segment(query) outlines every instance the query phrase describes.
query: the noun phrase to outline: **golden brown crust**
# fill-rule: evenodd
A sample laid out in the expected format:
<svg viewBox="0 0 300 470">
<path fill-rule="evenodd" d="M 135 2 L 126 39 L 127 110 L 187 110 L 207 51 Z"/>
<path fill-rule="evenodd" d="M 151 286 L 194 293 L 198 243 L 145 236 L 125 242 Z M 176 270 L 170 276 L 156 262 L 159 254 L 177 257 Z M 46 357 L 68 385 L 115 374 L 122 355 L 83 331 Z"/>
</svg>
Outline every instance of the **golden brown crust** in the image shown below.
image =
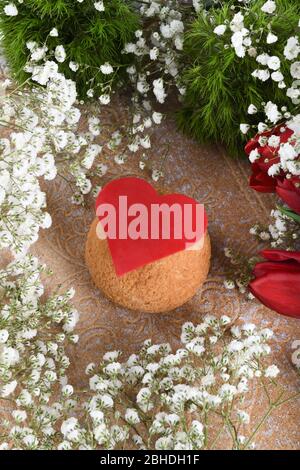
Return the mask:
<svg viewBox="0 0 300 470">
<path fill-rule="evenodd" d="M 124 307 L 144 312 L 155 313 L 170 311 L 180 306 L 190 299 L 203 284 L 207 276 L 210 264 L 211 248 L 209 235 L 206 234 L 203 248 L 196 250 L 187 250 L 179 252 L 130 272 L 120 277 L 116 275 L 107 241 L 97 238 L 96 229 L 99 219 L 95 218 L 92 224 L 87 238 L 85 254 L 87 265 L 94 283 L 110 300 Z"/>
</svg>

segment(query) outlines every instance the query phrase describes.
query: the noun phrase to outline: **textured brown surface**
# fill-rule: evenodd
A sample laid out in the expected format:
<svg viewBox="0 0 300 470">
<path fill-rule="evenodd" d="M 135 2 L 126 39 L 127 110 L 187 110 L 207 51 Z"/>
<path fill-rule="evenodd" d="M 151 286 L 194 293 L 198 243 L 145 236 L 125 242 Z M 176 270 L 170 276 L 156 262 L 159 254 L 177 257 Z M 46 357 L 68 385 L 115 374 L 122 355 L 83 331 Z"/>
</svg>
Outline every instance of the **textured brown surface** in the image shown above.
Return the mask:
<svg viewBox="0 0 300 470">
<path fill-rule="evenodd" d="M 162 185 L 171 192 L 182 192 L 204 203 L 209 217 L 209 229 L 212 245 L 212 264 L 208 278 L 201 291 L 183 306 L 168 314 L 154 315 L 130 311 L 119 307 L 99 294 L 99 290 L 93 286 L 84 258 L 85 242 L 90 225 L 94 218 L 94 200 L 90 198 L 86 207 L 74 207 L 70 201 L 71 193 L 66 183 L 59 178 L 44 185 L 49 211 L 53 218 L 53 227 L 42 232 L 39 240 L 31 250 L 52 268 L 54 276 L 47 282 L 49 289 L 61 282 L 63 290 L 74 285 L 76 292 L 74 303 L 81 313 L 81 319 L 77 328 L 80 338 L 79 344 L 69 349 L 72 364 L 69 375 L 70 380 L 76 387 L 86 387 L 85 366 L 90 362 L 98 362 L 105 350 L 122 349 L 126 355 L 136 351 L 145 339 L 150 338 L 155 342 L 169 341 L 172 346 L 178 346 L 182 323 L 186 321 L 200 322 L 203 314 L 212 313 L 218 316 L 226 314 L 232 317 L 239 316 L 241 321 L 251 321 L 263 327 L 271 327 L 276 335 L 271 344 L 273 352 L 271 361 L 277 364 L 281 371 L 282 381 L 291 395 L 300 389 L 299 376 L 291 364 L 291 341 L 300 337 L 300 321 L 280 316 L 254 301 L 248 301 L 236 291 L 227 291 L 223 285 L 228 260 L 223 255 L 224 246 L 228 246 L 237 252 L 252 255 L 257 253 L 258 246 L 249 234 L 249 229 L 256 221 L 267 222 L 272 204 L 268 196 L 258 194 L 248 188 L 249 165 L 246 160 L 231 160 L 221 148 L 202 146 L 179 134 L 173 122 L 169 119 L 156 134 L 150 156 L 156 167 L 160 165 L 160 161 L 165 152 L 164 144 L 170 144 L 170 151 L 164 167 L 165 177 Z M 258 449 L 300 449 L 300 400 L 290 403 L 275 411 L 260 430 L 256 440 Z M 250 392 L 244 406 L 251 414 L 250 431 L 266 410 L 266 399 L 258 387 Z M 111 173 L 106 176 L 106 181 L 124 173 L 145 177 L 145 173 L 138 170 L 138 155 L 123 166 L 113 164 L 113 154 L 108 151 L 101 157 L 103 162 L 110 162 Z M 102 122 L 107 128 L 120 120 L 120 106 L 116 105 L 115 109 L 109 110 Z M 227 447 L 225 439 L 222 446 Z"/>
<path fill-rule="evenodd" d="M 99 219 L 95 218 L 92 224 L 87 238 L 85 254 L 87 265 L 94 283 L 106 296 L 120 306 L 143 312 L 155 313 L 168 312 L 182 305 L 194 296 L 197 290 L 201 287 L 207 276 L 209 268 L 211 250 L 209 238 L 207 234 L 202 249 L 185 250 L 139 268 L 120 277 L 116 275 L 108 245 L 107 240 L 100 240 L 97 235 L 96 230 Z"/>
</svg>

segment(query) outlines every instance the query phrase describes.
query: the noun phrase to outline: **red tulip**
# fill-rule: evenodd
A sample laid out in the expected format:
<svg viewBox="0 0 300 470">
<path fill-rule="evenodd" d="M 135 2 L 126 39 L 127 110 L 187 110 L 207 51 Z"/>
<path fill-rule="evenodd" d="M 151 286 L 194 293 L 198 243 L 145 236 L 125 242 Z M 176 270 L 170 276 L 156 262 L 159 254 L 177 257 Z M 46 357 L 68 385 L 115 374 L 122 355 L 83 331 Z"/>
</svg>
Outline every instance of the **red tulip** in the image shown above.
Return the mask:
<svg viewBox="0 0 300 470">
<path fill-rule="evenodd" d="M 267 261 L 258 263 L 253 270 L 254 280 L 250 282 L 249 287 L 252 294 L 260 300 L 263 304 L 281 314 L 297 318 L 300 318 L 300 252 L 292 252 L 281 250 L 265 250 L 260 253 Z"/>
<path fill-rule="evenodd" d="M 280 198 L 296 213 L 300 214 L 300 177 L 293 177 L 289 179 L 285 179 L 282 181 L 278 181 L 277 188 L 276 186 L 276 191 Z"/>
<path fill-rule="evenodd" d="M 270 193 L 275 192 L 276 190 L 277 182 L 277 178 L 269 176 L 267 172 L 261 170 L 260 165 L 256 162 L 255 161 L 252 165 L 252 174 L 249 181 L 249 186 L 253 189 L 259 192 Z"/>
</svg>

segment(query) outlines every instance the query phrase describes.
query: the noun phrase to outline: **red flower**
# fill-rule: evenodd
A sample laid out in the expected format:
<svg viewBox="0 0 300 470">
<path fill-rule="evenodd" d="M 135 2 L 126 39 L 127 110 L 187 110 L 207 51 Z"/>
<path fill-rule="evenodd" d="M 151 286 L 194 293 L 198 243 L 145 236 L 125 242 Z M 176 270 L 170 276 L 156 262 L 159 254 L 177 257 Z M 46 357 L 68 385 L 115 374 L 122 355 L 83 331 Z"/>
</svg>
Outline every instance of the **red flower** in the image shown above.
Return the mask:
<svg viewBox="0 0 300 470">
<path fill-rule="evenodd" d="M 258 134 L 247 143 L 245 147 L 245 151 L 247 155 L 250 155 L 251 151 L 256 150 L 256 148 L 261 157 L 256 160 L 261 170 L 267 172 L 270 167 L 274 164 L 280 161 L 278 154 L 279 149 L 281 144 L 286 143 L 295 132 L 284 125 L 280 125 L 270 130 Z M 262 136 L 268 138 L 274 135 L 280 137 L 280 144 L 276 147 L 272 147 L 268 145 L 260 145 L 259 141 Z M 284 131 L 281 130 L 284 129 Z"/>
<path fill-rule="evenodd" d="M 276 192 L 277 186 L 285 177 L 283 170 L 278 176 L 274 177 L 269 176 L 268 171 L 271 166 L 280 162 L 280 159 L 278 155 L 280 145 L 286 143 L 295 132 L 284 125 L 279 125 L 273 129 L 256 135 L 254 138 L 249 141 L 245 147 L 245 152 L 249 155 L 254 149 L 261 156 L 252 163 L 252 174 L 250 178 L 249 184 L 251 188 L 259 192 L 263 192 L 267 193 Z M 260 145 L 259 141 L 262 136 L 268 138 L 275 135 L 280 137 L 280 144 L 276 147 L 272 147 L 268 145 Z"/>
<path fill-rule="evenodd" d="M 265 250 L 260 253 L 267 261 L 258 263 L 253 270 L 254 280 L 250 282 L 249 287 L 252 294 L 260 300 L 263 304 L 281 314 L 297 318 L 300 318 L 300 252 L 292 252 L 281 250 Z"/>
<path fill-rule="evenodd" d="M 276 190 L 277 183 L 277 179 L 273 177 L 269 176 L 267 172 L 261 170 L 260 165 L 256 162 L 255 161 L 252 165 L 252 174 L 249 181 L 249 186 L 253 189 L 259 192 L 270 193 L 275 192 Z"/>
<path fill-rule="evenodd" d="M 296 213 L 300 214 L 300 177 L 293 177 L 289 179 L 285 179 L 282 181 L 278 181 L 277 183 L 276 191 L 280 198 Z"/>
<path fill-rule="evenodd" d="M 269 138 L 273 135 L 280 136 L 280 143 L 282 144 L 288 142 L 289 138 L 294 134 L 294 131 L 288 128 L 284 125 L 279 125 L 272 129 L 258 134 L 247 143 L 245 147 L 245 151 L 248 156 L 252 150 L 258 149 L 259 153 L 266 158 L 272 158 L 278 154 L 279 147 L 261 146 L 259 142 L 260 137 L 265 137 Z M 280 130 L 285 129 L 283 132 Z"/>
</svg>

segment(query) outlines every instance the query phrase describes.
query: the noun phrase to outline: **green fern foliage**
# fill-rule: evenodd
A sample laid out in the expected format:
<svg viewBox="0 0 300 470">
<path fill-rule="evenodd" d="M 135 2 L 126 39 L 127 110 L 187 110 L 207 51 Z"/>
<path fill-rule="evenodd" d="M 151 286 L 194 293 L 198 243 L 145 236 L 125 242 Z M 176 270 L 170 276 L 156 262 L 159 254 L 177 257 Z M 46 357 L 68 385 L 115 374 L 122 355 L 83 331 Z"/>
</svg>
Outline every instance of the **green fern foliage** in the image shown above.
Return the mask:
<svg viewBox="0 0 300 470">
<path fill-rule="evenodd" d="M 7 16 L 4 12 L 4 8 L 9 2 L 5 0 L 0 0 L 0 30 L 2 34 L 2 46 L 15 78 L 21 82 L 28 77 L 23 69 L 31 54 L 25 44 L 31 40 L 41 45 L 46 44 L 50 58 L 57 45 L 63 45 L 67 55 L 66 60 L 58 66 L 67 78 L 71 78 L 77 82 L 77 88 L 80 95 L 86 98 L 86 91 L 94 85 L 94 78 L 99 85 L 108 79 L 99 72 L 99 66 L 107 62 L 114 66 L 118 67 L 118 73 L 114 75 L 116 80 L 122 71 L 129 57 L 120 54 L 126 42 L 130 41 L 139 25 L 138 17 L 131 7 L 129 2 L 122 0 L 104 0 L 105 10 L 100 12 L 94 7 L 95 0 L 86 0 L 82 3 L 75 0 L 26 0 L 22 3 L 16 3 L 18 11 L 18 16 Z M 80 64 L 79 70 L 75 73 L 69 66 L 70 61 Z M 58 28 L 58 38 L 48 35 L 53 28 Z"/>
<path fill-rule="evenodd" d="M 230 45 L 230 34 L 229 30 L 223 36 L 219 36 L 214 33 L 214 29 L 217 25 L 230 23 L 235 11 L 231 8 L 239 3 L 232 1 L 226 1 L 219 7 L 211 8 L 208 14 L 202 11 L 186 33 L 185 44 L 185 53 L 188 64 L 183 75 L 183 82 L 186 87 L 186 93 L 183 107 L 178 114 L 178 124 L 181 129 L 201 142 L 221 142 L 227 147 L 231 154 L 241 154 L 245 139 L 240 132 L 240 123 L 251 123 L 251 117 L 247 112 L 248 106 L 253 103 L 257 108 L 261 108 L 261 104 L 270 100 L 282 106 L 290 104 L 290 100 L 286 97 L 286 90 L 278 89 L 278 84 L 270 80 L 263 82 L 250 75 L 259 66 L 254 58 L 247 54 L 244 58 L 237 57 L 234 50 Z M 289 0 L 277 0 L 277 15 L 272 17 L 271 30 L 279 39 L 277 43 L 269 46 L 265 43 L 264 52 L 278 56 L 282 63 L 281 72 L 287 77 L 289 76 L 288 65 L 284 59 L 283 52 L 287 39 L 297 31 L 298 21 L 300 10 L 300 3 Z M 254 31 L 262 30 L 266 31 L 270 16 L 263 13 L 261 7 L 265 0 L 251 0 L 251 6 L 250 17 L 246 17 L 246 23 L 254 25 Z M 255 115 L 256 124 L 259 116 Z"/>
</svg>

